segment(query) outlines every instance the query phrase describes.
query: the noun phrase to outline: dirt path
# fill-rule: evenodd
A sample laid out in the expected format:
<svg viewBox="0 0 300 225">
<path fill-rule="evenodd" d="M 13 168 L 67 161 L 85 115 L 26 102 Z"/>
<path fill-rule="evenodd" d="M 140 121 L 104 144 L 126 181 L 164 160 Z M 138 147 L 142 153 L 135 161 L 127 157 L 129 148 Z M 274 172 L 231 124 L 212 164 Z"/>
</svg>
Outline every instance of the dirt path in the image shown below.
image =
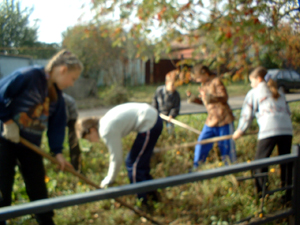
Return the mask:
<svg viewBox="0 0 300 225">
<path fill-rule="evenodd" d="M 204 106 L 191 103 L 187 103 L 186 101 L 182 101 L 181 103 L 181 107 L 180 114 L 188 114 L 206 112 L 206 110 Z M 111 107 L 94 107 L 96 108 L 90 109 L 79 110 L 79 118 L 94 116 L 103 116 Z M 234 109 L 241 108 L 245 96 L 236 96 L 238 97 L 233 97 L 229 98 L 229 104 L 233 110 Z M 286 94 L 286 98 L 288 102 L 289 101 L 300 100 L 300 93 L 289 93 L 291 94 Z"/>
</svg>

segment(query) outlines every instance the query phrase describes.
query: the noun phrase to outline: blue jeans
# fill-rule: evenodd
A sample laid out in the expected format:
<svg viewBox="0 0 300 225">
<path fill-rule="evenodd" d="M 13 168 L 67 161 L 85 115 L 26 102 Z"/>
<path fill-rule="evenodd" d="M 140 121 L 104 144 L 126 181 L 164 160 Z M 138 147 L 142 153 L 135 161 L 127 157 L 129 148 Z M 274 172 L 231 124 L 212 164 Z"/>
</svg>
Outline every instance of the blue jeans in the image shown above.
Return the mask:
<svg viewBox="0 0 300 225">
<path fill-rule="evenodd" d="M 174 132 L 174 124 L 170 122 L 166 122 L 166 127 L 169 135 L 173 134 Z"/>
<path fill-rule="evenodd" d="M 204 126 L 201 133 L 198 138 L 198 142 L 209 138 L 221 136 L 233 134 L 234 129 L 233 124 L 233 123 L 218 127 L 210 127 L 206 125 L 204 125 Z M 236 161 L 236 153 L 234 141 L 231 139 L 228 140 L 218 141 L 218 146 L 220 150 L 222 156 L 222 160 L 226 162 L 227 157 L 229 157 L 230 161 L 232 162 Z M 213 145 L 213 142 L 208 144 L 201 145 L 199 144 L 195 146 L 194 157 L 194 167 L 197 167 L 199 164 L 199 162 L 205 162 L 208 154 L 211 149 Z"/>
</svg>

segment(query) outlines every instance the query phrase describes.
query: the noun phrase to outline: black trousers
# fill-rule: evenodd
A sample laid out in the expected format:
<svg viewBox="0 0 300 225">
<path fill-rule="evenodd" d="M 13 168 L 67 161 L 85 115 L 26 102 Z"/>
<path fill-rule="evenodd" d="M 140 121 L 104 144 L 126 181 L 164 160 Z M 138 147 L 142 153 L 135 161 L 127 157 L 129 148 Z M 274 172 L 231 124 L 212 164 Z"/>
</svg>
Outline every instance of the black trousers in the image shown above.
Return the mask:
<svg viewBox="0 0 300 225">
<path fill-rule="evenodd" d="M 70 155 L 71 163 L 75 170 L 80 171 L 81 171 L 81 153 L 77 136 L 76 135 L 75 126 L 76 120 L 71 120 L 67 122 L 68 130 L 68 139 L 69 143 Z"/>
<path fill-rule="evenodd" d="M 0 207 L 9 206 L 12 200 L 11 195 L 13 186 L 15 171 L 15 166 L 18 165 L 19 166 L 26 186 L 26 190 L 30 200 L 31 201 L 48 198 L 47 190 L 45 182 L 45 171 L 43 163 L 42 157 L 33 151 L 19 144 L 15 144 L 11 142 L 4 139 L 0 138 L 0 190 L 2 194 L 2 198 L 0 198 Z M 48 212 L 36 214 L 36 218 L 37 222 L 41 225 L 54 225 L 52 218 L 54 214 L 52 210 Z M 0 221 L 0 225 L 4 225 L 6 221 Z"/>
<path fill-rule="evenodd" d="M 292 136 L 290 135 L 284 135 L 280 136 L 276 136 L 260 140 L 259 140 L 255 157 L 255 159 L 260 159 L 265 158 L 270 156 L 275 146 L 277 145 L 279 155 L 289 154 L 291 152 Z M 282 164 L 280 165 L 281 169 L 281 186 L 283 187 L 286 185 L 291 185 L 292 183 L 292 165 L 293 164 L 290 163 L 286 164 Z M 257 191 L 259 194 L 262 190 L 263 186 L 263 178 L 258 178 L 255 180 Z M 261 173 L 268 172 L 268 167 L 264 167 L 266 168 L 261 168 L 254 171 L 257 173 Z M 287 190 L 286 195 L 287 200 L 291 200 L 291 190 Z"/>
<path fill-rule="evenodd" d="M 127 156 L 126 161 L 126 166 L 128 173 L 129 178 L 131 183 L 135 183 L 150 180 L 152 180 L 152 176 L 150 174 L 150 162 L 153 151 L 154 148 L 163 128 L 163 124 L 162 119 L 158 115 L 156 123 L 150 130 L 142 133 L 138 133 L 130 151 Z M 143 202 L 147 202 L 147 194 L 154 195 L 154 192 L 150 192 L 148 193 L 139 193 L 137 198 L 143 198 Z"/>
</svg>

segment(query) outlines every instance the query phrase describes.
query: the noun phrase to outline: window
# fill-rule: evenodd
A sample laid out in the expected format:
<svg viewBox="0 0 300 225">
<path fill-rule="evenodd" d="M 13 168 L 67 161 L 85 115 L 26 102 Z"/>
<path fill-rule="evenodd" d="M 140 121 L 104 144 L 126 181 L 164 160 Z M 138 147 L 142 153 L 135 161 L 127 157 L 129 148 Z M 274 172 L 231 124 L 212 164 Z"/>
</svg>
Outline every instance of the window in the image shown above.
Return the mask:
<svg viewBox="0 0 300 225">
<path fill-rule="evenodd" d="M 291 80 L 291 76 L 288 70 L 284 70 L 282 71 L 283 77 L 283 79 L 287 80 Z"/>
<path fill-rule="evenodd" d="M 276 77 L 278 79 L 283 79 L 283 72 L 282 71 L 278 72 L 278 73 Z"/>
<path fill-rule="evenodd" d="M 294 71 L 290 71 L 291 76 L 293 80 L 295 80 L 300 81 L 300 75 L 298 74 Z"/>
<path fill-rule="evenodd" d="M 265 77 L 266 82 L 267 81 L 271 78 L 271 74 L 269 73 L 267 73 Z"/>
</svg>

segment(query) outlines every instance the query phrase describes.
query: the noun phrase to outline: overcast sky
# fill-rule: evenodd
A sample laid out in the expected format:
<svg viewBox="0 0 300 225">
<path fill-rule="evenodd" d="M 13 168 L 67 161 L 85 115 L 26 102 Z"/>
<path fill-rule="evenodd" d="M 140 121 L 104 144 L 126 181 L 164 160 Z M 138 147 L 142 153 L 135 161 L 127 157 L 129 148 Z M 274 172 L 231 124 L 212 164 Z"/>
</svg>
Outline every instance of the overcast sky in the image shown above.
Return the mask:
<svg viewBox="0 0 300 225">
<path fill-rule="evenodd" d="M 42 42 L 51 43 L 62 43 L 62 32 L 66 31 L 68 27 L 76 25 L 76 24 L 88 21 L 92 19 L 92 14 L 90 8 L 91 0 L 53 0 L 49 1 L 41 0 L 20 0 L 22 10 L 26 7 L 32 7 L 34 8 L 33 12 L 30 17 L 30 21 L 32 21 L 32 25 L 35 19 L 39 19 L 38 41 Z M 155 37 L 160 34 L 158 27 L 153 27 L 155 31 Z M 177 0 L 181 4 L 186 4 L 189 0 Z M 203 0 L 206 6 L 209 4 L 209 0 Z M 118 18 L 118 12 L 114 13 L 114 19 Z"/>
<path fill-rule="evenodd" d="M 39 0 L 21 0 L 21 8 L 23 9 L 26 7 L 34 7 L 34 10 L 30 17 L 30 21 L 34 21 L 34 19 L 40 19 L 38 33 L 38 41 L 49 43 L 61 43 L 62 39 L 61 33 L 66 30 L 70 26 L 74 26 L 82 21 L 86 21 L 92 18 L 91 13 L 89 9 L 90 0 L 53 0 L 49 1 Z M 83 16 L 81 20 L 80 19 L 81 16 Z M 84 6 L 82 9 L 82 4 Z"/>
</svg>

